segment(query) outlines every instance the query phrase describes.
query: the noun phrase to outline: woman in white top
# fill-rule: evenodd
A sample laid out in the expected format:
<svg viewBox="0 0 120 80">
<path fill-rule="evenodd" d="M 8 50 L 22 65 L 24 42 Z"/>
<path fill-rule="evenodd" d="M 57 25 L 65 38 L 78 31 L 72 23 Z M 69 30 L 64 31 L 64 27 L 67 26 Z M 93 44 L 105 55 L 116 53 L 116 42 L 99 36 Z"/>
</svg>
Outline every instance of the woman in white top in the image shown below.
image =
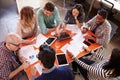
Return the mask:
<svg viewBox="0 0 120 80">
<path fill-rule="evenodd" d="M 20 18 L 17 24 L 17 28 L 16 33 L 20 35 L 22 37 L 23 41 L 23 43 L 31 43 L 35 40 L 32 41 L 28 40 L 25 40 L 25 39 L 33 37 L 35 37 L 38 31 L 36 20 L 34 11 L 32 7 L 26 6 L 27 7 L 23 7 L 20 12 Z"/>
</svg>

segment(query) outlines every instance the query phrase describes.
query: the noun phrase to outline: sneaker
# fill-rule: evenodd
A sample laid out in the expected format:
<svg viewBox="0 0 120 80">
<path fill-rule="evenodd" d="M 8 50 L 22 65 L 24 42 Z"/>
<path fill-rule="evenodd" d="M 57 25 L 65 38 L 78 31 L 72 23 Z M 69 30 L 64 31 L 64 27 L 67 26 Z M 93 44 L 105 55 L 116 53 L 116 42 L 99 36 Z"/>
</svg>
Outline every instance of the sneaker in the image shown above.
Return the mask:
<svg viewBox="0 0 120 80">
<path fill-rule="evenodd" d="M 77 71 L 73 71 L 73 73 L 75 76 L 78 72 Z"/>
</svg>

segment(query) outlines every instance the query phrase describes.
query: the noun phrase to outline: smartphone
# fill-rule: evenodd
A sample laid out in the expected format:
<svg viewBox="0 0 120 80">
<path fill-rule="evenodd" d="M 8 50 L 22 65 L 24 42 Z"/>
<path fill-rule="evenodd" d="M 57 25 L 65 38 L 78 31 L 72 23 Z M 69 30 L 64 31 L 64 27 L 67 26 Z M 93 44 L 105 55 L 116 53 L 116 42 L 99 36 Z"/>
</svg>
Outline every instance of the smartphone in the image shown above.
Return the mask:
<svg viewBox="0 0 120 80">
<path fill-rule="evenodd" d="M 87 40 L 93 44 L 95 43 L 95 41 L 91 39 L 89 39 Z"/>
<path fill-rule="evenodd" d="M 86 41 L 82 42 L 88 46 L 92 45 Z"/>
<path fill-rule="evenodd" d="M 51 45 L 52 45 L 57 38 L 55 37 L 49 37 L 45 42 L 44 44 L 46 44 L 50 46 Z"/>
<path fill-rule="evenodd" d="M 64 66 L 69 64 L 66 57 L 66 54 L 60 53 L 61 54 L 56 54 L 56 59 L 58 63 L 58 66 Z"/>
</svg>

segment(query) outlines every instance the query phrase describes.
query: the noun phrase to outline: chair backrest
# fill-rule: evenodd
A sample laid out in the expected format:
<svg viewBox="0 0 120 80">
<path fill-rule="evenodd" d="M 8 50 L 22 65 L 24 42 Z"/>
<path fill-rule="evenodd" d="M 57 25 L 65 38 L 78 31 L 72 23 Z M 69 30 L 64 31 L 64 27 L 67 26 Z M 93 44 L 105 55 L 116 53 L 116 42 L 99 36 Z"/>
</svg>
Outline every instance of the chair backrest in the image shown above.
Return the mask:
<svg viewBox="0 0 120 80">
<path fill-rule="evenodd" d="M 111 40 L 114 34 L 115 34 L 117 29 L 118 29 L 118 26 L 116 24 L 109 20 L 109 22 L 111 25 L 112 30 L 111 33 L 110 38 Z"/>
<path fill-rule="evenodd" d="M 114 12 L 113 14 L 113 10 L 114 4 L 113 3 L 107 0 L 103 0 L 105 1 L 111 5 L 111 7 L 109 7 L 102 2 L 102 0 L 100 2 L 100 9 L 104 9 L 108 11 L 108 19 L 109 19 L 113 18 Z"/>
</svg>

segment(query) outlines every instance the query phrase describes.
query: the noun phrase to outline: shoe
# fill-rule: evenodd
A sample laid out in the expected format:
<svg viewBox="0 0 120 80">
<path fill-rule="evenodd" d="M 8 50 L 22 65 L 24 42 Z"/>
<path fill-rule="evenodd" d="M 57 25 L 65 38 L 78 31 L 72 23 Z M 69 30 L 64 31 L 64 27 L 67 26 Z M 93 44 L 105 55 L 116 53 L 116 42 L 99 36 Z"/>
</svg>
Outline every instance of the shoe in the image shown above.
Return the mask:
<svg viewBox="0 0 120 80">
<path fill-rule="evenodd" d="M 73 74 L 75 75 L 79 72 L 74 71 L 73 70 Z"/>
</svg>

